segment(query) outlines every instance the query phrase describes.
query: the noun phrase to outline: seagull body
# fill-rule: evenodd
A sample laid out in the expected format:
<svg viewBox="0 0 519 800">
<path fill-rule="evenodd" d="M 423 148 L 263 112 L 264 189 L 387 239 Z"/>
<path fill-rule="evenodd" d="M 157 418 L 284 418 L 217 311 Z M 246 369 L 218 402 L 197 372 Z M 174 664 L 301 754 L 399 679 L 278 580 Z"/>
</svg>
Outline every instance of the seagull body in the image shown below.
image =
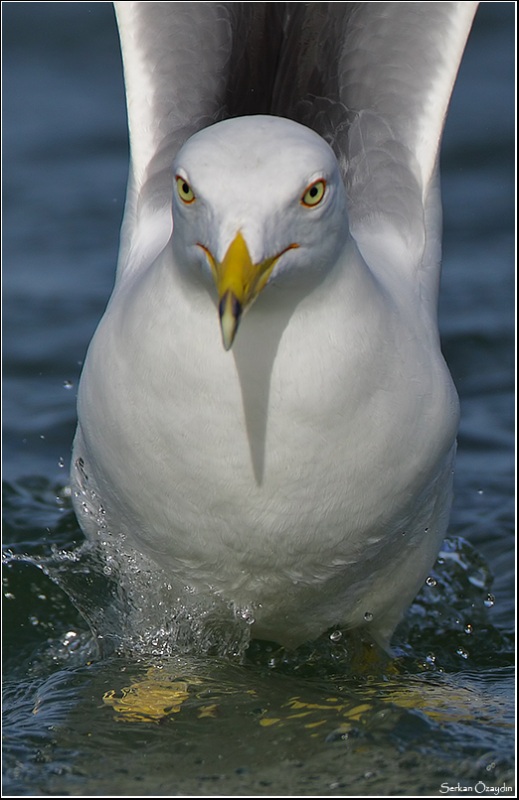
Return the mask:
<svg viewBox="0 0 519 800">
<path fill-rule="evenodd" d="M 87 536 L 108 531 L 158 563 L 175 585 L 188 586 L 198 597 L 217 597 L 249 616 L 253 636 L 292 646 L 314 638 L 332 626 L 364 627 L 384 646 L 434 562 L 448 523 L 458 412 L 457 397 L 440 349 L 436 317 L 441 217 L 436 166 L 443 119 L 476 4 L 470 3 L 193 4 L 116 3 L 123 51 L 132 152 L 130 179 L 115 290 L 89 349 L 81 380 L 72 474 L 76 511 Z M 277 51 L 276 72 L 269 73 L 261 47 Z"/>
</svg>

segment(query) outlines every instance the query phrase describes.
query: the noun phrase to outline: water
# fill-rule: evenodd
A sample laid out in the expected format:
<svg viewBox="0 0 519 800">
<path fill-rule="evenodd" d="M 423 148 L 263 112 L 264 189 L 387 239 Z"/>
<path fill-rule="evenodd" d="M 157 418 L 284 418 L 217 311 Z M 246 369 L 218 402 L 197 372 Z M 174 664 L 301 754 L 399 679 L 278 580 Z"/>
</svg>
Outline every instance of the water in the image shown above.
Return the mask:
<svg viewBox="0 0 519 800">
<path fill-rule="evenodd" d="M 443 150 L 445 237 L 441 311 L 443 347 L 461 397 L 462 412 L 454 510 L 444 553 L 395 637 L 395 657 L 391 662 L 338 629 L 295 654 L 248 642 L 247 619 L 231 622 L 232 608 L 203 618 L 206 651 L 172 647 L 172 623 L 156 613 L 160 601 L 143 565 L 130 602 L 116 572 L 85 545 L 72 512 L 66 486 L 81 360 L 111 290 L 127 171 L 126 119 L 117 36 L 109 3 L 4 3 L 4 542 L 9 551 L 4 574 L 4 793 L 16 795 L 371 795 L 455 795 L 469 785 L 477 795 L 501 786 L 501 794 L 513 794 L 514 778 L 514 579 L 513 384 L 514 177 L 513 158 L 514 7 L 511 3 L 482 3 L 452 101 Z"/>
</svg>

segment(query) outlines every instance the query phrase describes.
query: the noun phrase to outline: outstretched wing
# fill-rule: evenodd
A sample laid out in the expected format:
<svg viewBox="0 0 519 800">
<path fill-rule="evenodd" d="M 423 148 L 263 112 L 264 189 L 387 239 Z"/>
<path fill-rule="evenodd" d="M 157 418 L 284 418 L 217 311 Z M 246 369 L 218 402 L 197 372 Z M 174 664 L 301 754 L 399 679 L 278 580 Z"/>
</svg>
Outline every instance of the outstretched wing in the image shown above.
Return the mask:
<svg viewBox="0 0 519 800">
<path fill-rule="evenodd" d="M 122 2 L 115 3 L 123 53 L 131 145 L 131 171 L 121 245 L 120 270 L 137 266 L 164 248 L 171 231 L 171 163 L 179 147 L 192 133 L 220 119 L 250 113 L 269 113 L 290 117 L 313 128 L 332 144 L 341 162 L 350 200 L 350 227 L 368 261 L 379 264 L 385 258 L 395 270 L 420 266 L 424 292 L 434 301 L 439 270 L 440 210 L 435 169 L 444 120 L 456 74 L 477 5 L 473 2 L 332 2 L 314 3 Z"/>
<path fill-rule="evenodd" d="M 252 113 L 268 113 L 282 28 L 280 3 L 161 2 L 115 2 L 115 6 L 123 59 L 130 138 L 131 165 L 119 261 L 119 271 L 132 270 L 149 261 L 166 245 L 171 232 L 171 164 L 176 153 L 185 140 L 198 130 L 223 118 Z"/>
<path fill-rule="evenodd" d="M 285 114 L 316 129 L 333 146 L 341 164 L 349 196 L 349 226 L 369 264 L 383 266 L 384 259 L 393 269 L 418 270 L 423 292 L 435 304 L 439 272 L 441 217 L 436 166 L 446 112 L 463 52 L 477 6 L 476 2 L 377 2 L 333 3 L 290 3 L 275 95 L 275 113 Z"/>
</svg>

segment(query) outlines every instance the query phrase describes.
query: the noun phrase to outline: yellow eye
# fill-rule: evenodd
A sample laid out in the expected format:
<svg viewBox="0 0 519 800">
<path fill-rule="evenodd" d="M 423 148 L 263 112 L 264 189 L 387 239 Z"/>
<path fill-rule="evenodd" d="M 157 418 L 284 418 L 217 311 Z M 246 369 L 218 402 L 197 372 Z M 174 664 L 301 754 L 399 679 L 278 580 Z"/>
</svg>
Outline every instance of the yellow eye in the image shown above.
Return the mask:
<svg viewBox="0 0 519 800">
<path fill-rule="evenodd" d="M 320 179 L 312 183 L 305 191 L 301 199 L 301 202 L 304 206 L 311 207 L 318 205 L 322 200 L 324 196 L 326 184 L 324 180 Z"/>
<path fill-rule="evenodd" d="M 186 180 L 180 176 L 176 176 L 176 181 L 177 191 L 180 198 L 184 203 L 188 204 L 192 203 L 196 199 L 194 194 L 190 186 Z"/>
</svg>

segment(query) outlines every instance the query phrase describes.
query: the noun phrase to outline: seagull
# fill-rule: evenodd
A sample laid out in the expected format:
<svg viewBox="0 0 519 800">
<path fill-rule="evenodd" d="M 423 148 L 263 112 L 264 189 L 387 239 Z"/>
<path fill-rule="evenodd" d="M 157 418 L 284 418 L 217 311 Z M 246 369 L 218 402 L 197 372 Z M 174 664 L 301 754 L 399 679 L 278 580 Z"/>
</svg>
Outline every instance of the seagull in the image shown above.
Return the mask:
<svg viewBox="0 0 519 800">
<path fill-rule="evenodd" d="M 87 538 L 108 537 L 145 555 L 176 586 L 188 587 L 194 597 L 223 602 L 249 619 L 252 636 L 293 648 L 335 627 L 363 630 L 384 648 L 433 565 L 448 526 L 459 411 L 457 395 L 440 349 L 437 314 L 441 248 L 441 206 L 438 169 L 439 147 L 448 105 L 477 2 L 408 2 L 233 3 L 115 2 L 123 58 L 131 153 L 129 181 L 114 291 L 88 350 L 80 382 L 71 474 L 75 511 Z"/>
</svg>

